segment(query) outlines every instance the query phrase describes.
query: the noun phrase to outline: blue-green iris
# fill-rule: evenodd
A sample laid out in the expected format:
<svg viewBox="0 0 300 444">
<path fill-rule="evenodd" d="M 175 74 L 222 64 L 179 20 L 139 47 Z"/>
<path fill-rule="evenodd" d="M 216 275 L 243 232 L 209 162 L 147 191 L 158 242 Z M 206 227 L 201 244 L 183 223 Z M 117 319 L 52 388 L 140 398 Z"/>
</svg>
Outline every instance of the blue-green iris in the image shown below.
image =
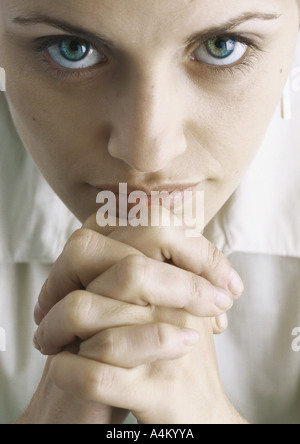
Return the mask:
<svg viewBox="0 0 300 444">
<path fill-rule="evenodd" d="M 77 62 L 83 60 L 88 54 L 90 50 L 90 45 L 86 43 L 83 43 L 73 39 L 67 39 L 59 43 L 59 50 L 62 56 L 66 59 L 73 62 Z"/>
<path fill-rule="evenodd" d="M 217 38 L 213 38 L 209 40 L 208 41 L 206 45 L 208 51 L 210 55 L 214 57 L 214 58 L 223 59 L 228 57 L 234 52 L 236 45 L 237 42 L 229 38 L 219 37 Z"/>
</svg>

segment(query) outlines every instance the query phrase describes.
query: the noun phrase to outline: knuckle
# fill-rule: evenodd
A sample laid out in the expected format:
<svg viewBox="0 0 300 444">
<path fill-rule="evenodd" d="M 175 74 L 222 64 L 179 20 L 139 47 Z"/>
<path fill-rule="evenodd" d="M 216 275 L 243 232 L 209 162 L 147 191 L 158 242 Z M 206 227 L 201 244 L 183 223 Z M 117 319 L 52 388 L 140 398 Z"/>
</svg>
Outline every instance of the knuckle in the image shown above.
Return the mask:
<svg viewBox="0 0 300 444">
<path fill-rule="evenodd" d="M 117 283 L 124 288 L 125 287 L 128 291 L 132 291 L 133 288 L 140 288 L 143 284 L 145 278 L 146 270 L 146 257 L 139 255 L 130 255 L 120 261 L 117 266 L 117 271 L 116 275 Z"/>
<path fill-rule="evenodd" d="M 189 275 L 189 297 L 192 302 L 197 300 L 200 296 L 201 298 L 201 293 L 199 284 L 199 280 L 197 276 L 195 274 L 191 273 Z"/>
<path fill-rule="evenodd" d="M 81 228 L 73 233 L 69 239 L 65 247 L 64 254 L 66 256 L 72 261 L 75 258 L 79 260 L 83 260 L 87 252 L 93 251 L 96 244 L 98 249 L 104 248 L 105 241 L 105 237 L 97 233 L 92 230 L 85 228 Z M 97 239 L 97 242 L 94 240 Z"/>
<path fill-rule="evenodd" d="M 84 320 L 88 318 L 88 314 L 90 313 L 91 309 L 91 304 L 89 299 L 87 295 L 84 291 L 78 290 L 67 295 L 63 301 L 64 307 L 63 306 L 64 312 L 64 320 L 66 325 L 71 329 L 73 329 L 84 324 Z"/>
<path fill-rule="evenodd" d="M 113 334 L 111 330 L 105 330 L 98 335 L 97 340 L 97 350 L 99 350 L 99 359 L 105 361 L 108 357 L 110 358 L 114 357 L 115 351 L 115 343 Z"/>
<path fill-rule="evenodd" d="M 152 338 L 154 347 L 158 352 L 165 346 L 166 342 L 167 332 L 167 328 L 165 324 L 161 323 L 157 323 L 152 325 Z"/>
<path fill-rule="evenodd" d="M 49 378 L 61 389 L 67 392 L 72 391 L 72 393 L 76 392 L 76 395 L 85 400 L 91 400 L 96 401 L 105 397 L 114 389 L 116 382 L 113 372 L 110 367 L 99 363 L 95 363 L 87 368 L 82 367 L 77 377 L 68 378 L 67 371 L 65 367 L 65 360 L 68 352 L 63 352 L 51 358 L 51 361 L 49 365 Z"/>
<path fill-rule="evenodd" d="M 223 252 L 210 242 L 208 242 L 207 247 L 206 253 L 207 257 L 206 258 L 208 266 L 211 271 L 215 272 L 218 277 L 218 286 L 221 287 L 227 288 L 230 278 L 232 270 L 231 264 L 228 258 L 224 254 Z"/>
<path fill-rule="evenodd" d="M 213 268 L 217 268 L 225 259 L 225 257 L 221 251 L 213 244 L 209 242 L 208 245 L 207 257 L 209 265 Z"/>
<path fill-rule="evenodd" d="M 88 399 L 97 399 L 97 398 L 101 399 L 108 393 L 114 390 L 115 383 L 115 379 L 114 374 L 110 368 L 110 367 L 101 364 L 94 367 L 86 379 L 84 388 L 83 389 L 84 393 L 82 394 Z"/>
<path fill-rule="evenodd" d="M 66 250 L 72 252 L 75 250 L 78 251 L 79 248 L 83 246 L 88 242 L 89 244 L 89 240 L 91 235 L 91 231 L 87 229 L 79 229 L 72 234 L 68 241 L 66 245 Z"/>
</svg>

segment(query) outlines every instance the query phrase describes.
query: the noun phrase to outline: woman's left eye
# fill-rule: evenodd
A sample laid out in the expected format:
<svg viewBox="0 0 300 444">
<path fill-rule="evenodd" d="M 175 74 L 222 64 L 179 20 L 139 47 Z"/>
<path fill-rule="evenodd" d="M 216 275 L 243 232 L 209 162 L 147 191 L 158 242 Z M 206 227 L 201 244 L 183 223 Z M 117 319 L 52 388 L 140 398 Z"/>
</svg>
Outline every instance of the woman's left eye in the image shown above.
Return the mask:
<svg viewBox="0 0 300 444">
<path fill-rule="evenodd" d="M 70 69 L 82 69 L 91 67 L 106 61 L 106 57 L 91 46 L 93 45 L 75 38 L 67 38 L 56 43 L 48 45 L 47 51 L 52 60 L 59 65 L 65 68 Z"/>
<path fill-rule="evenodd" d="M 201 45 L 194 51 L 192 55 L 193 59 L 209 65 L 222 66 L 229 66 L 234 64 L 240 61 L 246 54 L 249 47 L 247 44 L 240 42 L 229 37 L 216 37 L 210 39 Z"/>
</svg>

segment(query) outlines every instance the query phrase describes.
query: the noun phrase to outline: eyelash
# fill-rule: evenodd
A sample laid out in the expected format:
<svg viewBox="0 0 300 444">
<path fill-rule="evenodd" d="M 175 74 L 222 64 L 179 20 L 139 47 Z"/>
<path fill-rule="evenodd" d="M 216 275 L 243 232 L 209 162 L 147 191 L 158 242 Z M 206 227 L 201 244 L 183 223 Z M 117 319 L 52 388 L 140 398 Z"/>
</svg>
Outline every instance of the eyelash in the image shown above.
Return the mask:
<svg viewBox="0 0 300 444">
<path fill-rule="evenodd" d="M 93 71 L 97 68 L 99 64 L 93 66 L 88 68 L 82 69 L 78 69 L 74 70 L 62 67 L 57 66 L 57 67 L 54 66 L 55 62 L 51 62 L 44 54 L 50 47 L 61 42 L 66 39 L 72 39 L 81 41 L 83 43 L 89 43 L 92 48 L 96 49 L 94 45 L 91 44 L 87 41 L 77 36 L 71 35 L 61 35 L 59 36 L 49 36 L 40 38 L 35 42 L 37 43 L 33 50 L 37 56 L 38 60 L 44 67 L 46 71 L 51 73 L 55 75 L 58 79 L 62 80 L 67 79 L 73 80 L 78 80 L 84 77 L 89 77 L 92 71 Z M 104 63 L 100 63 L 103 65 Z"/>
<path fill-rule="evenodd" d="M 88 43 L 97 51 L 97 48 L 80 37 L 71 35 L 60 35 L 58 36 L 53 36 L 43 37 L 37 40 L 34 50 L 40 63 L 44 66 L 45 70 L 55 75 L 58 79 L 62 80 L 66 79 L 79 81 L 85 77 L 88 78 L 95 69 L 101 65 L 105 65 L 106 61 L 87 68 L 72 70 L 73 69 L 55 67 L 50 60 L 46 58 L 44 53 L 48 50 L 48 48 L 66 39 L 73 39 Z M 234 33 L 233 33 L 215 35 L 198 42 L 193 51 L 189 50 L 189 56 L 192 61 L 192 55 L 200 45 L 205 44 L 209 39 L 222 37 L 223 38 L 228 38 L 248 46 L 247 54 L 241 61 L 234 65 L 223 66 L 211 65 L 198 61 L 193 61 L 211 71 L 213 75 L 235 74 L 239 71 L 242 73 L 249 72 L 253 66 L 255 61 L 264 50 L 251 40 Z"/>
<path fill-rule="evenodd" d="M 254 66 L 254 64 L 265 51 L 259 45 L 249 38 L 243 37 L 239 34 L 235 33 L 225 33 L 223 34 L 212 35 L 208 38 L 197 43 L 197 47 L 193 50 L 195 51 L 200 45 L 206 44 L 209 39 L 218 38 L 231 39 L 248 47 L 246 54 L 240 61 L 233 65 L 222 65 L 220 66 L 205 64 L 206 69 L 210 70 L 211 74 L 216 76 L 221 75 L 228 74 L 232 76 L 239 72 L 244 74 L 250 71 Z M 202 65 L 205 63 L 197 62 Z"/>
</svg>

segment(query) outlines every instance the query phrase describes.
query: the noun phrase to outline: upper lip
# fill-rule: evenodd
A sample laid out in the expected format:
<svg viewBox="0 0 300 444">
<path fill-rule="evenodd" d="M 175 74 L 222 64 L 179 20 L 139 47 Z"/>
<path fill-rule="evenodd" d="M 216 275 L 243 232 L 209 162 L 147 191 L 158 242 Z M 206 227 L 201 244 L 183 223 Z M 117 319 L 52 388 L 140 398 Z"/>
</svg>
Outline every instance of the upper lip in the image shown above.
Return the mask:
<svg viewBox="0 0 300 444">
<path fill-rule="evenodd" d="M 151 192 L 161 192 L 165 191 L 169 193 L 176 192 L 181 192 L 194 189 L 200 185 L 204 181 L 198 181 L 200 182 L 185 184 L 169 184 L 150 187 L 140 186 L 135 186 L 127 184 L 127 193 L 130 194 L 136 191 L 141 191 L 145 193 L 149 196 L 151 196 Z M 94 186 L 101 191 L 110 191 L 115 194 L 119 194 L 119 185 L 113 185 L 110 184 L 106 185 Z M 120 183 L 126 183 L 125 181 Z"/>
</svg>

